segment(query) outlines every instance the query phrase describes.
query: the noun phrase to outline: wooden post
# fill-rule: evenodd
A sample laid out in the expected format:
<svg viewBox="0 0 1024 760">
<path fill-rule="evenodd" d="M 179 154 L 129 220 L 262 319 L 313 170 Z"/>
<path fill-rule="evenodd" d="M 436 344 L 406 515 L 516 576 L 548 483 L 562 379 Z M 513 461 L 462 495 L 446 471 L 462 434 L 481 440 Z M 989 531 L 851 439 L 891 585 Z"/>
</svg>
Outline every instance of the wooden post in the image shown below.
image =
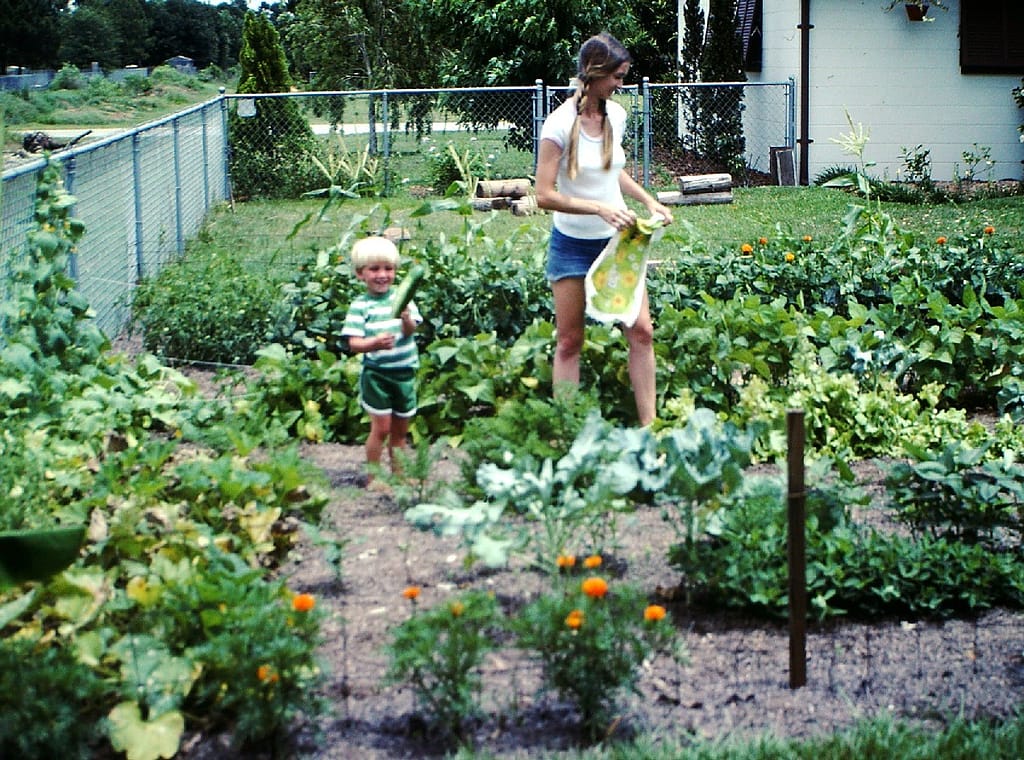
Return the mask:
<svg viewBox="0 0 1024 760">
<path fill-rule="evenodd" d="M 804 412 L 800 410 L 788 410 L 787 415 L 788 462 L 788 549 L 790 648 L 789 664 L 791 689 L 806 685 L 806 625 L 807 609 L 805 515 L 804 452 L 805 441 Z"/>
</svg>

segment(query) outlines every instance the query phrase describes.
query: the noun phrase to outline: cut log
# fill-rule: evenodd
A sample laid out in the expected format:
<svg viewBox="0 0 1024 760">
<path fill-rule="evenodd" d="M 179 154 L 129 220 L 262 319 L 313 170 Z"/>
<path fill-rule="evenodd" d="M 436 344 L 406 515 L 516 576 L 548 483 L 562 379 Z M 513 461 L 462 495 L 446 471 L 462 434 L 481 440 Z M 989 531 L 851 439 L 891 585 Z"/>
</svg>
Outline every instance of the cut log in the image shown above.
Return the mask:
<svg viewBox="0 0 1024 760">
<path fill-rule="evenodd" d="M 529 178 L 519 178 L 503 180 L 482 180 L 477 183 L 476 194 L 477 198 L 486 198 L 505 197 L 513 199 L 521 198 L 529 194 L 532 186 Z"/>
<path fill-rule="evenodd" d="M 507 196 L 501 196 L 497 197 L 479 197 L 471 199 L 471 204 L 474 209 L 480 211 L 505 209 L 509 207 L 513 199 Z"/>
<path fill-rule="evenodd" d="M 522 198 L 513 200 L 510 203 L 511 212 L 515 216 L 528 216 L 539 212 L 536 200 L 536 196 L 532 195 L 528 195 Z"/>
<path fill-rule="evenodd" d="M 732 176 L 727 173 L 717 173 L 715 174 L 693 175 L 685 175 L 677 178 L 680 192 L 684 194 L 710 192 L 726 190 L 732 188 Z"/>
<path fill-rule="evenodd" d="M 733 198 L 731 190 L 726 191 L 695 193 L 683 193 L 676 191 L 657 192 L 658 201 L 666 205 L 703 205 L 731 203 Z"/>
</svg>

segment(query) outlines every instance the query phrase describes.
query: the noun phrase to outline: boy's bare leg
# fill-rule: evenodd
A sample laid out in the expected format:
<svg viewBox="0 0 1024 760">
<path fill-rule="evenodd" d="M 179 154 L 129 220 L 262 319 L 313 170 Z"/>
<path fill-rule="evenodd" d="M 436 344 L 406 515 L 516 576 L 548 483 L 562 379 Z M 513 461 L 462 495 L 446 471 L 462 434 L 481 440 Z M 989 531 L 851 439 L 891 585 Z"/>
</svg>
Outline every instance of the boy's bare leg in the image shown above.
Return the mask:
<svg viewBox="0 0 1024 760">
<path fill-rule="evenodd" d="M 401 475 L 401 462 L 395 458 L 395 450 L 405 450 L 407 441 L 407 437 L 412 418 L 394 416 L 391 420 L 389 440 L 388 444 L 390 464 L 392 472 L 397 475 Z"/>
<path fill-rule="evenodd" d="M 375 471 L 380 465 L 385 443 L 388 443 L 390 450 L 390 441 L 392 434 L 392 415 L 376 415 L 370 414 L 371 424 L 365 447 L 368 470 L 368 483 L 373 480 Z"/>
</svg>

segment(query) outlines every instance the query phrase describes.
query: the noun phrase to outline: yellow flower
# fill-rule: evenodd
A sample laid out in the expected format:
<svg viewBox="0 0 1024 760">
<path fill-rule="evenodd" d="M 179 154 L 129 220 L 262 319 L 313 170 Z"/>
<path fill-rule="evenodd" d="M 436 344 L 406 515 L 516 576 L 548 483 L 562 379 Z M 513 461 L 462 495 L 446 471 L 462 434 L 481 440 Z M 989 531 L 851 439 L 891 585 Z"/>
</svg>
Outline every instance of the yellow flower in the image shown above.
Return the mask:
<svg viewBox="0 0 1024 760">
<path fill-rule="evenodd" d="M 994 234 L 996 230 L 994 226 L 989 225 L 984 228 L 984 232 L 986 235 L 990 235 Z"/>
<path fill-rule="evenodd" d="M 795 259 L 795 254 L 792 252 L 786 252 L 784 257 L 786 262 L 793 262 Z"/>
<path fill-rule="evenodd" d="M 594 554 L 588 557 L 584 560 L 583 565 L 584 568 L 591 569 L 598 567 L 602 564 L 602 556 Z"/>
<path fill-rule="evenodd" d="M 312 594 L 303 593 L 295 596 L 292 601 L 293 609 L 298 612 L 307 612 L 312 610 L 315 606 L 316 601 Z"/>
<path fill-rule="evenodd" d="M 804 242 L 808 243 L 812 241 L 812 236 L 810 235 L 806 235 L 802 237 L 803 242 Z"/>
<path fill-rule="evenodd" d="M 662 620 L 666 615 L 666 609 L 659 605 L 649 605 L 644 612 L 644 619 L 649 622 L 654 622 Z"/>
<path fill-rule="evenodd" d="M 588 596 L 595 598 L 602 598 L 608 593 L 608 584 L 604 579 L 597 577 L 590 577 L 583 581 L 581 585 L 581 590 Z"/>
<path fill-rule="evenodd" d="M 576 558 L 575 555 L 570 554 L 566 555 L 559 555 L 556 560 L 557 567 L 561 569 L 568 569 L 574 567 L 576 562 Z"/>
<path fill-rule="evenodd" d="M 638 279 L 637 275 L 631 271 L 625 271 L 620 274 L 620 281 L 623 287 L 628 288 L 632 288 L 636 286 Z"/>
<path fill-rule="evenodd" d="M 464 610 L 464 604 L 458 601 L 454 601 L 450 606 L 450 611 L 453 617 L 459 617 L 463 614 Z"/>
<path fill-rule="evenodd" d="M 574 630 L 579 629 L 583 622 L 583 612 L 578 609 L 573 609 L 565 619 L 566 626 Z"/>
<path fill-rule="evenodd" d="M 744 254 L 751 254 L 753 251 L 753 247 L 748 243 L 744 243 L 741 247 L 741 252 Z"/>
<path fill-rule="evenodd" d="M 406 599 L 413 601 L 417 599 L 420 594 L 421 590 L 419 586 L 409 586 L 402 591 L 402 596 Z"/>
</svg>

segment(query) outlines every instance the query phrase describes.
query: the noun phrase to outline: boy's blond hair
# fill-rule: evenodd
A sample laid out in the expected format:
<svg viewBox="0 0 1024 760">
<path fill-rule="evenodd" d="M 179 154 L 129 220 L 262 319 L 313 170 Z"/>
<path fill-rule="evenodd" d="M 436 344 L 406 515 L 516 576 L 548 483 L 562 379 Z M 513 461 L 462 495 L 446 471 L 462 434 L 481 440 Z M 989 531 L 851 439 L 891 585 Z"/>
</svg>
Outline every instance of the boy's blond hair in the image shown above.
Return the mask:
<svg viewBox="0 0 1024 760">
<path fill-rule="evenodd" d="M 351 252 L 351 260 L 354 268 L 357 273 L 365 266 L 376 263 L 389 263 L 397 266 L 400 261 L 400 255 L 398 249 L 392 241 L 384 237 L 372 236 L 359 239 L 353 246 Z"/>
</svg>

